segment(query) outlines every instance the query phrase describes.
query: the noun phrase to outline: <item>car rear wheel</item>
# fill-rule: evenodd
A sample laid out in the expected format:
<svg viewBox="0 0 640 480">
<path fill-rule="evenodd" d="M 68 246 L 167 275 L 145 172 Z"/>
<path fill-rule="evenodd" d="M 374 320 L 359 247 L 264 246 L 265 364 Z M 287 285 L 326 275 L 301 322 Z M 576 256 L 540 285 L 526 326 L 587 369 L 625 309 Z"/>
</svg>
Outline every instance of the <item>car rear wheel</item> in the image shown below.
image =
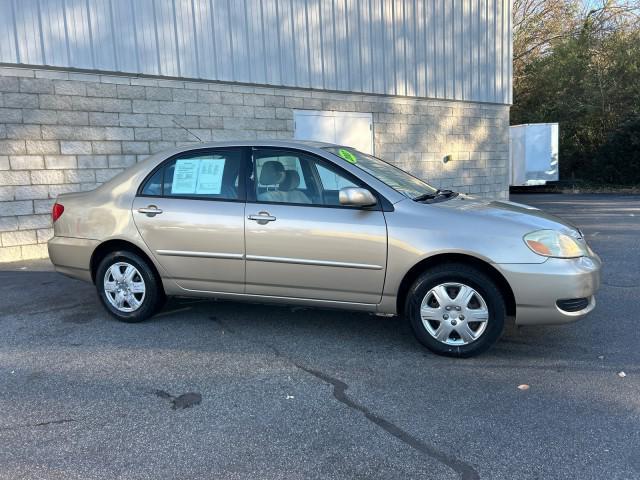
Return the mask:
<svg viewBox="0 0 640 480">
<path fill-rule="evenodd" d="M 422 274 L 415 282 L 410 290 L 407 298 L 406 311 L 417 339 L 433 352 L 442 355 L 456 357 L 470 357 L 484 352 L 496 342 L 503 332 L 506 313 L 505 303 L 500 291 L 492 279 L 478 269 L 462 264 L 446 264 L 434 268 Z"/>
<path fill-rule="evenodd" d="M 96 285 L 99 297 L 103 305 L 110 314 L 119 320 L 130 323 L 140 322 L 152 316 L 162 306 L 164 298 L 164 292 L 154 273 L 146 261 L 135 253 L 124 250 L 110 253 L 100 262 L 96 274 Z"/>
</svg>

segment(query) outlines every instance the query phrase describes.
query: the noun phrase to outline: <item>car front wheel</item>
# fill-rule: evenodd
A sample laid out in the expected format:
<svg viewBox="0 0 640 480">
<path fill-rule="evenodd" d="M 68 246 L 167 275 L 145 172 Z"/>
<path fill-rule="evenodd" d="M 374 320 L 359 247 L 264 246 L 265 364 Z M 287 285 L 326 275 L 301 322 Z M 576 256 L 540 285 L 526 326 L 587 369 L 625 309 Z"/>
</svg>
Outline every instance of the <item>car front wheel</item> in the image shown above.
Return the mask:
<svg viewBox="0 0 640 480">
<path fill-rule="evenodd" d="M 106 310 L 113 316 L 119 320 L 130 323 L 140 322 L 150 317 L 160 308 L 164 297 L 164 293 L 153 272 L 146 261 L 134 253 L 126 250 L 109 253 L 100 263 L 96 273 L 96 285 L 99 297 Z"/>
<path fill-rule="evenodd" d="M 422 274 L 415 282 L 409 292 L 405 310 L 409 318 L 414 333 L 419 341 L 433 352 L 442 355 L 456 357 L 470 357 L 484 352 L 496 342 L 503 332 L 506 313 L 505 303 L 500 291 L 492 279 L 480 270 L 464 264 L 448 264 L 435 267 Z"/>
</svg>

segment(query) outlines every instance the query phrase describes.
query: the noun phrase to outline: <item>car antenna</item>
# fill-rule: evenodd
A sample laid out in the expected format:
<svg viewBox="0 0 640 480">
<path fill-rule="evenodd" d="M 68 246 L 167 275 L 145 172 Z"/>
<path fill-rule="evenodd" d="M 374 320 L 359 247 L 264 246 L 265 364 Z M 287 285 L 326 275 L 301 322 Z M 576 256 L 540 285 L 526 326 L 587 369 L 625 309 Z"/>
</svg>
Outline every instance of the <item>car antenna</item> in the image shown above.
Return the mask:
<svg viewBox="0 0 640 480">
<path fill-rule="evenodd" d="M 172 118 L 172 121 L 177 125 L 186 131 L 191 135 L 195 137 L 198 141 L 202 143 L 202 140 L 196 135 L 191 131 L 176 121 L 175 118 Z"/>
</svg>

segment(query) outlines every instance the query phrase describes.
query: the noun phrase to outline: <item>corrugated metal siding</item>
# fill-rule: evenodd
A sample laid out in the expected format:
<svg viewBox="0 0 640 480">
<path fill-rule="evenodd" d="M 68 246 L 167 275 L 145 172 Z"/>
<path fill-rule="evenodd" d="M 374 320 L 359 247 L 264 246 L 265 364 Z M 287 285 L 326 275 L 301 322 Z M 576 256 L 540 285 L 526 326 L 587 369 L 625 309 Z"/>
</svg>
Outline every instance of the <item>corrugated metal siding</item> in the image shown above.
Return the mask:
<svg viewBox="0 0 640 480">
<path fill-rule="evenodd" d="M 88 69 L 346 91 L 505 103 L 511 103 L 511 39 L 510 0 L 0 0 L 0 62 L 82 68 Z"/>
</svg>

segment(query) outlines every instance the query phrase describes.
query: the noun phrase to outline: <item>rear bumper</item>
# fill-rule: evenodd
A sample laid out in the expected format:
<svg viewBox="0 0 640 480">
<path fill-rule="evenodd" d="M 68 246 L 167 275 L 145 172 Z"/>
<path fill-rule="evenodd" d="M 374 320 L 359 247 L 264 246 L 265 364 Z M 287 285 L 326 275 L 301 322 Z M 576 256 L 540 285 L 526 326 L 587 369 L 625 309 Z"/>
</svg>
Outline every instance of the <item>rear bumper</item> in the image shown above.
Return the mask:
<svg viewBox="0 0 640 480">
<path fill-rule="evenodd" d="M 65 275 L 82 280 L 90 282 L 92 281 L 90 269 L 91 256 L 100 242 L 96 240 L 68 237 L 60 237 L 56 236 L 49 240 L 48 245 L 49 256 L 56 270 Z"/>
<path fill-rule="evenodd" d="M 521 325 L 563 324 L 578 320 L 592 311 L 596 304 L 594 295 L 600 286 L 600 279 L 601 261 L 598 256 L 573 259 L 563 259 L 551 258 L 540 264 L 501 264 L 495 265 L 507 280 L 513 291 L 516 304 L 516 324 Z M 566 311 L 557 306 L 558 300 L 577 299 L 587 298 L 587 305 L 579 311 Z"/>
</svg>

